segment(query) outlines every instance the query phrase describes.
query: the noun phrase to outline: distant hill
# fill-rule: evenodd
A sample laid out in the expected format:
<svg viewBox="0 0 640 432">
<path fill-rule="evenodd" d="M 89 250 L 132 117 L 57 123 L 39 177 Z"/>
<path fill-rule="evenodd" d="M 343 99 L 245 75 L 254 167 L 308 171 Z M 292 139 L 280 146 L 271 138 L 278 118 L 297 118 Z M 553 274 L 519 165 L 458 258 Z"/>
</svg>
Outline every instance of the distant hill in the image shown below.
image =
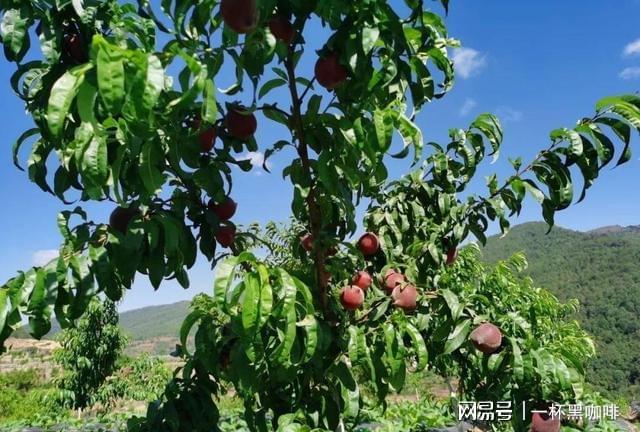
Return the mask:
<svg viewBox="0 0 640 432">
<path fill-rule="evenodd" d="M 186 316 L 187 316 L 190 302 L 184 301 L 172 304 L 157 306 L 152 306 L 125 312 L 120 315 L 120 324 L 126 332 L 130 335 L 132 339 L 137 341 L 146 340 L 157 337 L 178 337 L 181 324 Z"/>
<path fill-rule="evenodd" d="M 548 288 L 562 300 L 575 298 L 580 301 L 581 309 L 577 318 L 594 337 L 598 348 L 598 358 L 591 364 L 588 379 L 599 388 L 612 393 L 638 397 L 640 393 L 640 226 L 627 227 L 615 226 L 602 228 L 584 233 L 556 227 L 548 234 L 545 223 L 528 223 L 514 227 L 503 239 L 496 236 L 489 238 L 483 253 L 485 261 L 492 263 L 505 258 L 517 251 L 525 251 L 530 265 L 526 273 L 532 277 L 536 285 Z"/>
<path fill-rule="evenodd" d="M 188 313 L 189 302 L 185 301 L 171 304 L 158 306 L 151 306 L 124 312 L 120 314 L 120 325 L 130 337 L 132 341 L 145 341 L 157 338 L 178 338 L 181 324 Z M 14 337 L 21 338 L 29 338 L 28 325 L 15 332 Z M 50 331 L 46 338 L 52 338 L 61 329 L 55 321 L 51 331 Z"/>
</svg>

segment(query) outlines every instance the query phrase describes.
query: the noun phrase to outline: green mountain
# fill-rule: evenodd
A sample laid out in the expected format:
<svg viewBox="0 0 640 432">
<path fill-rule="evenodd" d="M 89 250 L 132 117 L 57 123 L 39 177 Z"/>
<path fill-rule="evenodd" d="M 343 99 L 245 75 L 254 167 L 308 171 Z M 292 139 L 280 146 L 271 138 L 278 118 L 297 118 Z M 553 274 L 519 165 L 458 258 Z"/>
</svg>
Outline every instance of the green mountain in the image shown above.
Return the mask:
<svg viewBox="0 0 640 432">
<path fill-rule="evenodd" d="M 176 303 L 158 306 L 151 306 L 124 312 L 120 314 L 120 325 L 130 337 L 132 341 L 143 341 L 163 337 L 178 338 L 181 324 L 188 313 L 189 302 L 185 301 Z M 29 338 L 28 325 L 13 333 L 15 337 Z M 48 333 L 47 338 L 53 337 L 61 329 L 55 321 L 52 326 L 52 330 Z"/>
<path fill-rule="evenodd" d="M 556 227 L 546 235 L 548 228 L 545 223 L 528 223 L 514 227 L 503 239 L 497 236 L 489 238 L 482 255 L 488 263 L 493 263 L 519 251 L 525 251 L 530 266 L 526 273 L 532 277 L 536 285 L 547 288 L 562 300 L 574 298 L 579 300 L 581 308 L 577 318 L 594 337 L 598 349 L 597 359 L 593 361 L 588 372 L 588 380 L 605 393 L 638 397 L 640 393 L 640 265 L 640 226 L 625 227 L 615 226 L 605 227 L 589 232 L 578 232 Z"/>
<path fill-rule="evenodd" d="M 179 337 L 179 331 L 184 318 L 187 316 L 190 302 L 185 301 L 172 304 L 158 306 L 154 306 L 123 312 L 120 316 L 120 324 L 126 332 L 131 336 L 132 340 L 146 340 L 158 337 Z"/>
</svg>

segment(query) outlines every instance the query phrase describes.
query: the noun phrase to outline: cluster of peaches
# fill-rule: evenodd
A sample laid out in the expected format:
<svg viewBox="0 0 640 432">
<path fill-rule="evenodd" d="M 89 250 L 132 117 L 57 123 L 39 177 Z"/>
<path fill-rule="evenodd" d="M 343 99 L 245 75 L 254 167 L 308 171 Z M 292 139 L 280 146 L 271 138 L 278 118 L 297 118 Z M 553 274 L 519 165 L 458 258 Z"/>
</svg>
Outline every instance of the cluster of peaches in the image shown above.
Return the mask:
<svg viewBox="0 0 640 432">
<path fill-rule="evenodd" d="M 404 275 L 400 272 L 389 268 L 381 279 L 382 285 L 387 293 L 392 297 L 395 306 L 406 311 L 413 311 L 417 306 L 418 291 L 415 285 L 407 281 Z M 373 283 L 373 277 L 367 270 L 360 270 L 354 274 L 349 284 L 342 288 L 340 296 L 340 300 L 343 307 L 348 310 L 356 310 L 360 308 L 364 302 L 365 295 Z M 357 247 L 366 258 L 370 258 L 377 254 L 380 248 L 380 243 L 376 234 L 368 232 L 361 236 L 357 243 Z M 313 238 L 311 234 L 307 234 L 301 238 L 302 247 L 309 252 L 313 250 Z M 329 250 L 327 254 L 331 255 L 335 253 L 335 250 Z"/>
<path fill-rule="evenodd" d="M 211 199 L 207 206 L 207 210 L 212 212 L 223 224 L 218 227 L 215 236 L 217 243 L 224 247 L 229 247 L 234 243 L 236 234 L 236 226 L 229 220 L 236 214 L 237 204 L 231 197 L 226 197 L 223 201 L 218 203 Z M 139 209 L 132 207 L 117 207 L 111 214 L 109 220 L 109 225 L 112 229 L 121 233 L 125 234 L 131 221 L 136 217 L 141 215 Z"/>
<path fill-rule="evenodd" d="M 404 274 L 394 269 L 388 269 L 381 278 L 381 285 L 393 301 L 394 306 L 406 311 L 414 311 L 417 306 L 418 290 L 416 286 L 407 280 Z M 345 309 L 351 311 L 356 310 L 362 307 L 367 292 L 374 282 L 372 275 L 367 270 L 359 270 L 352 277 L 350 283 L 342 288 L 340 294 L 340 302 Z M 475 348 L 484 354 L 490 355 L 499 350 L 502 345 L 502 333 L 496 325 L 488 322 L 484 322 L 476 327 L 471 333 L 469 338 Z M 376 234 L 368 232 L 361 236 L 357 243 L 357 247 L 367 259 L 377 254 L 380 248 L 380 243 Z M 301 239 L 301 246 L 310 253 L 314 247 L 312 234 L 306 234 Z M 452 265 L 457 258 L 457 249 L 453 248 L 447 252 L 446 265 Z M 328 255 L 335 255 L 335 249 L 329 249 Z"/>
</svg>

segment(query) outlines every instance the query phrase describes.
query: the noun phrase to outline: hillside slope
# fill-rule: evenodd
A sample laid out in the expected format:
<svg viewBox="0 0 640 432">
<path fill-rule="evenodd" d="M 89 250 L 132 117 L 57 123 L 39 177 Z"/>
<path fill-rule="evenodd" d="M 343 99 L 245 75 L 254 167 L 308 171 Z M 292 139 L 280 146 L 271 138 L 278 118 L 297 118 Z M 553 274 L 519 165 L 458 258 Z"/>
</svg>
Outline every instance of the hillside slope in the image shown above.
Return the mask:
<svg viewBox="0 0 640 432">
<path fill-rule="evenodd" d="M 582 306 L 578 318 L 586 329 L 594 336 L 598 349 L 598 358 L 591 364 L 588 379 L 598 387 L 612 393 L 638 396 L 640 392 L 640 265 L 640 230 L 636 227 L 608 227 L 584 233 L 556 227 L 548 234 L 545 223 L 527 223 L 513 228 L 505 238 L 491 237 L 483 251 L 484 260 L 491 263 L 507 257 L 516 251 L 525 251 L 530 265 L 527 272 L 538 285 L 549 289 L 561 299 L 577 298 Z"/>
<path fill-rule="evenodd" d="M 190 302 L 185 301 L 166 305 L 147 307 L 125 312 L 120 315 L 120 324 L 126 332 L 131 336 L 132 340 L 146 340 L 157 337 L 178 337 L 181 324 L 184 319 L 187 315 Z"/>
<path fill-rule="evenodd" d="M 157 338 L 178 338 L 180 326 L 188 313 L 189 302 L 185 301 L 181 302 L 157 306 L 151 306 L 124 312 L 120 314 L 120 325 L 130 337 L 132 341 L 145 341 Z M 27 325 L 14 333 L 14 337 L 19 338 L 28 338 L 30 333 Z M 47 334 L 46 338 L 52 338 L 60 329 L 59 325 L 54 321 L 51 331 Z"/>
</svg>

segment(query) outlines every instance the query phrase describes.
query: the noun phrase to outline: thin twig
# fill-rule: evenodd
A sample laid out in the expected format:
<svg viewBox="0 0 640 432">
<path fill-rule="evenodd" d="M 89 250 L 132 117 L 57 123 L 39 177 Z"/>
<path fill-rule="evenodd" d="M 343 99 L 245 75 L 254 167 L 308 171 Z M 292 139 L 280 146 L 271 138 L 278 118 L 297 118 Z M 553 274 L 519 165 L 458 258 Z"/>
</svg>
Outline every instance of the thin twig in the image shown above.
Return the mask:
<svg viewBox="0 0 640 432">
<path fill-rule="evenodd" d="M 301 103 L 304 101 L 305 97 L 312 87 L 316 80 L 315 76 L 309 83 L 305 89 L 300 97 L 300 101 Z"/>
</svg>

